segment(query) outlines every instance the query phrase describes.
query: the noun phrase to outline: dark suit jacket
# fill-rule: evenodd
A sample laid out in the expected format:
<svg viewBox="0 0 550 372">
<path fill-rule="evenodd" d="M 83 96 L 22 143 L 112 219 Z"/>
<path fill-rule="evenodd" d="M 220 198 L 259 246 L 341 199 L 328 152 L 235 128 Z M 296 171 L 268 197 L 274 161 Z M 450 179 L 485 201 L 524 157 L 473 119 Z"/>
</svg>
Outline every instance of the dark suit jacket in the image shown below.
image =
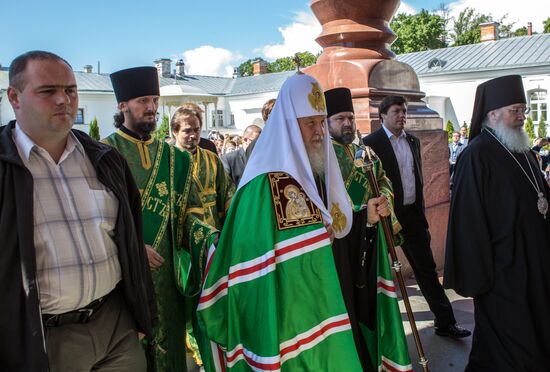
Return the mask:
<svg viewBox="0 0 550 372">
<path fill-rule="evenodd" d="M 237 187 L 243 174 L 247 160 L 245 152 L 241 147 L 238 150 L 227 153 L 222 156 L 222 161 L 226 170 Z"/>
<path fill-rule="evenodd" d="M 386 174 L 392 183 L 394 194 L 395 211 L 399 220 L 403 206 L 403 187 L 396 157 L 391 144 L 384 129 L 380 128 L 363 139 L 363 143 L 367 146 L 370 146 L 381 160 Z M 406 132 L 406 136 L 412 152 L 414 164 L 416 195 L 415 204 L 423 213 L 424 209 L 423 186 L 422 167 L 421 161 L 420 142 L 418 138 Z"/>
</svg>

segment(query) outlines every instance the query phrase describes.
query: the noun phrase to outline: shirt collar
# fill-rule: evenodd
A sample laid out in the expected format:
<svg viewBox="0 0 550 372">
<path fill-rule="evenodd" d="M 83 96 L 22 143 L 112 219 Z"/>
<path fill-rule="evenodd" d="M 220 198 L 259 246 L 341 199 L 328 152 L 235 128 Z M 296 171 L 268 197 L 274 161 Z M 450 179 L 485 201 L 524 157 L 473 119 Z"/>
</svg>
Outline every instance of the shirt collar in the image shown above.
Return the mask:
<svg viewBox="0 0 550 372">
<path fill-rule="evenodd" d="M 393 137 L 397 138 L 402 137 L 406 137 L 406 134 L 404 130 L 403 130 L 399 136 L 395 136 L 390 130 L 385 127 L 385 125 L 382 125 L 382 127 L 386 134 L 389 140 L 390 139 Z"/>
<path fill-rule="evenodd" d="M 15 142 L 21 156 L 27 161 L 29 161 L 32 150 L 36 147 L 37 149 L 40 148 L 22 129 L 18 122 L 16 122 L 15 129 L 13 135 L 14 142 Z M 82 145 L 75 135 L 70 131 L 68 136 L 64 154 L 69 155 L 76 148 L 80 153 L 84 155 L 84 149 Z M 60 163 L 63 159 L 67 156 L 62 156 Z"/>
</svg>

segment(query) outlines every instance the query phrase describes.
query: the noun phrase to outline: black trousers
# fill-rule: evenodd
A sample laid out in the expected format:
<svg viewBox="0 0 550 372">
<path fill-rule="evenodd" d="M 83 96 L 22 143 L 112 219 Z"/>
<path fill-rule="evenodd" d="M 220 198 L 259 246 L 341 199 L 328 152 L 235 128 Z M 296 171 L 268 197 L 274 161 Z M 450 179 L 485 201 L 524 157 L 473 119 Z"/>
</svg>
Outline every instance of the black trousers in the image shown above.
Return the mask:
<svg viewBox="0 0 550 372">
<path fill-rule="evenodd" d="M 428 228 L 428 224 L 423 211 L 415 205 L 402 207 L 397 216 L 403 228 L 402 233 L 404 238 L 404 242 L 402 248 L 412 268 L 420 289 L 428 304 L 430 309 L 435 316 L 435 326 L 443 328 L 456 323 L 451 305 L 438 279 L 435 263 L 430 245 L 431 237 Z"/>
</svg>

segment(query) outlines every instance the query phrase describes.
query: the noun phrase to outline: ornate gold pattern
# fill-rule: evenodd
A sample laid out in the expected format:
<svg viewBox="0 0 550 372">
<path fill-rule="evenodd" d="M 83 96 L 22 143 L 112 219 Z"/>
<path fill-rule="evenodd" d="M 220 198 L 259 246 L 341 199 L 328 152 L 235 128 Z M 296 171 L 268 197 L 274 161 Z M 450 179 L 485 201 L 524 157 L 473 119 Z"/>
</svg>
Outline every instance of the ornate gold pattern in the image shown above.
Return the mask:
<svg viewBox="0 0 550 372">
<path fill-rule="evenodd" d="M 269 173 L 269 180 L 274 208 L 277 219 L 278 229 L 282 230 L 296 227 L 322 223 L 321 212 L 310 199 L 298 183 L 290 175 L 280 172 L 275 173 Z"/>
<path fill-rule="evenodd" d="M 318 83 L 311 83 L 312 85 L 312 89 L 311 93 L 308 94 L 308 100 L 310 104 L 313 109 L 319 112 L 326 112 L 326 105 L 324 95 Z"/>
<path fill-rule="evenodd" d="M 157 190 L 160 197 L 164 197 L 164 196 L 168 195 L 168 190 L 167 185 L 165 181 L 160 182 L 162 183 L 157 183 L 155 186 Z"/>
<path fill-rule="evenodd" d="M 200 244 L 198 243 L 204 239 L 204 234 L 202 230 L 203 229 L 198 229 L 193 235 L 193 236 L 195 243 L 196 244 Z"/>
<path fill-rule="evenodd" d="M 338 233 L 344 230 L 347 221 L 346 217 L 342 212 L 340 208 L 338 203 L 332 203 L 331 209 L 330 212 L 331 215 L 333 220 L 332 227 L 335 232 Z"/>
</svg>

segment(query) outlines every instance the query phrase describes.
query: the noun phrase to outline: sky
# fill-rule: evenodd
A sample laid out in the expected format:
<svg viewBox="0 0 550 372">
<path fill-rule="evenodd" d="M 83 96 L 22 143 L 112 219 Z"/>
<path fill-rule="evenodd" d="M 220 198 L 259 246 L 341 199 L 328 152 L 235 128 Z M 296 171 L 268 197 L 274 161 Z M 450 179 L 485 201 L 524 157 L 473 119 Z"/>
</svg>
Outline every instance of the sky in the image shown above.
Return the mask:
<svg viewBox="0 0 550 372">
<path fill-rule="evenodd" d="M 16 56 L 29 50 L 41 49 L 53 52 L 64 58 L 79 72 L 88 63 L 97 72 L 99 62 L 102 74 L 142 65 L 152 65 L 157 58 L 184 59 L 186 74 L 231 76 L 233 68 L 249 58 L 261 57 L 269 61 L 307 50 L 316 53 L 321 49 L 314 39 L 321 33 L 321 27 L 311 11 L 307 0 L 246 1 L 240 0 L 159 0 L 155 1 L 137 0 L 99 0 L 91 1 L 69 0 L 0 0 L 2 27 L 0 34 L 0 65 L 7 67 Z M 468 6 L 497 19 L 507 14 L 507 21 L 516 22 L 515 29 L 532 21 L 534 31 L 542 31 L 542 21 L 550 16 L 550 7 L 545 0 L 457 0 L 409 0 L 401 3 L 399 12 L 414 14 L 422 9 L 435 10 L 443 3 L 449 7 L 451 16 L 455 16 Z"/>
</svg>

